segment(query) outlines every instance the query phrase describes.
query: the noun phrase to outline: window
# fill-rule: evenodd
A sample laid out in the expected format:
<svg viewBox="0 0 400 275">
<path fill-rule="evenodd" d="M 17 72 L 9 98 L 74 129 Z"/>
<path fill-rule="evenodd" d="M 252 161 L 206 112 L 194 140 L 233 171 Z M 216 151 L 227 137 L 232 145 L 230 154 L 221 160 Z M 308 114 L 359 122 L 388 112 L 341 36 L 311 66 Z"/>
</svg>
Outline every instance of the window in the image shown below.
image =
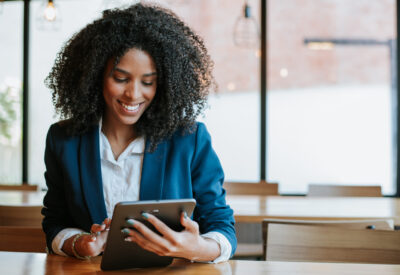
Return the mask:
<svg viewBox="0 0 400 275">
<path fill-rule="evenodd" d="M 244 49 L 236 47 L 233 42 L 233 32 L 236 19 L 242 14 L 243 3 L 237 1 L 233 2 L 229 0 L 172 1 L 158 1 L 160 5 L 170 8 L 202 37 L 215 64 L 214 73 L 219 88 L 218 92 L 210 95 L 209 106 L 204 117 L 198 118 L 205 122 L 212 138 L 213 144 L 223 166 L 227 180 L 248 180 L 257 181 L 259 177 L 259 59 L 258 48 Z M 58 31 L 48 31 L 38 30 L 34 15 L 31 19 L 31 65 L 30 69 L 31 89 L 30 114 L 29 168 L 30 182 L 44 184 L 43 174 L 45 170 L 43 159 L 46 135 L 49 125 L 57 120 L 51 100 L 51 92 L 45 87 L 43 82 L 52 67 L 54 60 L 62 45 L 75 32 L 79 30 L 96 17 L 100 16 L 102 1 L 77 1 L 66 0 L 57 2 L 62 13 L 62 23 Z M 258 17 L 259 11 L 258 0 L 252 0 L 253 14 Z M 31 9 L 34 14 L 38 8 L 40 3 L 32 2 Z M 115 4 L 126 3 L 122 1 L 114 1 Z"/>
<path fill-rule="evenodd" d="M 5 184 L 20 184 L 22 181 L 22 130 L 21 113 L 22 99 L 21 95 L 22 81 L 22 51 L 23 43 L 22 26 L 23 2 L 5 2 L 1 8 L 0 21 L 0 35 L 1 39 L 0 48 L 0 58 L 1 62 L 0 71 L 0 164 L 0 183 Z"/>
<path fill-rule="evenodd" d="M 395 68 L 396 17 L 395 0 L 353 1 L 326 0 L 322 1 L 305 0 L 266 0 L 268 5 L 267 56 L 268 71 L 267 80 L 268 85 L 267 160 L 267 181 L 280 183 L 280 193 L 305 193 L 309 183 L 362 184 L 382 184 L 384 194 L 394 194 L 396 173 L 395 165 L 396 139 L 396 88 L 397 82 Z M 220 158 L 228 181 L 258 181 L 260 173 L 260 105 L 259 82 L 260 53 L 258 48 L 240 48 L 233 44 L 234 27 L 238 17 L 243 15 L 244 1 L 214 0 L 157 0 L 160 4 L 173 10 L 204 38 L 205 43 L 214 62 L 218 92 L 210 95 L 209 106 L 201 120 L 205 122 L 211 134 L 214 147 Z M 51 101 L 51 92 L 45 87 L 43 82 L 51 68 L 57 53 L 70 36 L 98 16 L 102 8 L 137 2 L 127 0 L 101 1 L 58 0 L 58 4 L 62 15 L 62 23 L 57 31 L 44 31 L 37 28 L 36 14 L 40 1 L 31 1 L 31 19 L 29 125 L 29 182 L 44 185 L 44 171 L 43 154 L 47 130 L 51 123 L 57 121 Z M 23 1 L 6 1 L 0 16 L 0 34 L 2 38 L 0 55 L 4 65 L 0 67 L 0 93 L 5 94 L 5 87 L 12 87 L 11 93 L 14 97 L 15 117 L 9 129 L 13 128 L 11 138 L 4 138 L 4 130 L 0 127 L 0 161 L 5 164 L 0 167 L 0 182 L 21 183 L 21 120 L 22 26 Z M 260 0 L 248 0 L 253 15 L 259 23 Z M 5 28 L 12 24 L 13 28 Z"/>
<path fill-rule="evenodd" d="M 204 118 L 200 118 L 206 125 L 211 135 L 214 147 L 219 157 L 225 172 L 225 179 L 229 181 L 258 181 L 260 172 L 260 138 L 260 126 L 260 95 L 259 91 L 260 71 L 259 46 L 244 48 L 235 45 L 233 36 L 235 24 L 239 17 L 243 17 L 243 9 L 244 1 L 218 0 L 203 0 L 201 1 L 170 1 L 168 6 L 202 37 L 214 63 L 214 74 L 219 90 L 209 96 L 209 107 L 206 111 Z M 252 8 L 251 13 L 259 23 L 259 0 L 252 0 L 248 3 Z M 157 1 L 164 5 L 165 1 Z"/>
<path fill-rule="evenodd" d="M 288 1 L 268 0 L 268 118 L 268 153 L 267 168 L 269 180 L 280 182 L 280 193 L 306 193 L 308 183 L 361 184 L 382 185 L 384 194 L 391 194 L 395 193 L 394 143 L 395 108 L 393 98 L 395 94 L 394 52 L 393 43 L 395 36 L 395 0 L 369 1 L 340 1 L 336 0 L 318 1 L 309 0 L 305 1 L 295 0 Z"/>
<path fill-rule="evenodd" d="M 64 43 L 76 32 L 100 15 L 100 9 L 102 2 L 99 1 L 60 0 L 56 3 L 61 14 L 61 22 L 56 29 L 42 29 L 38 21 L 36 16 L 41 5 L 41 1 L 32 1 L 31 6 L 30 29 L 31 34 L 30 49 L 30 66 L 29 70 L 30 78 L 29 126 L 30 130 L 29 137 L 29 182 L 45 187 L 44 170 L 45 172 L 44 157 L 44 153 L 46 136 L 50 125 L 59 120 L 55 113 L 52 101 L 51 91 L 45 86 L 44 81 L 52 67 L 57 54 L 61 49 Z"/>
</svg>

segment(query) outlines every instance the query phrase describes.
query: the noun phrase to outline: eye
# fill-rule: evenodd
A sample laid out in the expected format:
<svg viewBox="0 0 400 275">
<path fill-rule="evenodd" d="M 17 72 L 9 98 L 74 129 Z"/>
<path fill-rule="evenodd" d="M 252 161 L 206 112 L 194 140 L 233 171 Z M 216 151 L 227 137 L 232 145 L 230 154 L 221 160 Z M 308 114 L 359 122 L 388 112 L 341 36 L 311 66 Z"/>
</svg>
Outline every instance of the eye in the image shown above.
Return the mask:
<svg viewBox="0 0 400 275">
<path fill-rule="evenodd" d="M 126 78 L 122 78 L 114 77 L 114 79 L 117 83 L 121 83 L 126 82 L 129 80 Z"/>
<path fill-rule="evenodd" d="M 142 84 L 146 86 L 150 86 L 153 85 L 153 82 L 144 82 L 143 80 Z"/>
</svg>

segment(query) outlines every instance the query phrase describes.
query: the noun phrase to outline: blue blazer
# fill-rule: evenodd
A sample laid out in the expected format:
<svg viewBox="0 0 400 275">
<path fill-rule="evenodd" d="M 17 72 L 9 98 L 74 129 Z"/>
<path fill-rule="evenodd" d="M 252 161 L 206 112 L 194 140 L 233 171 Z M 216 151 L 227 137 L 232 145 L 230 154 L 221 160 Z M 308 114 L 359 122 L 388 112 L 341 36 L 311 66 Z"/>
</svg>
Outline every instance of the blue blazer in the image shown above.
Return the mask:
<svg viewBox="0 0 400 275">
<path fill-rule="evenodd" d="M 179 130 L 170 138 L 161 142 L 155 151 L 151 153 L 146 151 L 144 155 L 140 187 L 140 200 L 150 200 L 192 198 L 198 201 L 192 217 L 199 225 L 201 233 L 216 231 L 222 233 L 229 241 L 232 247 L 232 256 L 236 248 L 233 212 L 225 202 L 225 191 L 222 187 L 224 176 L 222 168 L 218 158 L 211 145 L 211 138 L 204 124 L 198 122 L 193 133 L 183 133 Z M 45 154 L 45 162 L 46 168 L 45 177 L 48 190 L 44 200 L 44 207 L 42 211 L 44 218 L 42 224 L 46 236 L 48 248 L 51 252 L 51 244 L 55 236 L 63 229 L 72 227 L 90 231 L 92 223 L 100 223 L 107 217 L 102 184 L 98 126 L 93 126 L 85 135 L 71 136 L 66 133 L 66 127 L 59 123 L 51 125 L 47 135 Z M 146 142 L 146 149 L 150 146 Z"/>
</svg>

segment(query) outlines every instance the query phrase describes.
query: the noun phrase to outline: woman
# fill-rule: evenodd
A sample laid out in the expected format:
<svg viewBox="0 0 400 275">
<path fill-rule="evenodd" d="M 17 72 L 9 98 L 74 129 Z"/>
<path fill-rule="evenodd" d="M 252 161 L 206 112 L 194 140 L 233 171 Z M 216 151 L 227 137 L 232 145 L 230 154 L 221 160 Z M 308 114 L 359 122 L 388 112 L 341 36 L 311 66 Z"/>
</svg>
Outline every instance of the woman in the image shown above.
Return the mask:
<svg viewBox="0 0 400 275">
<path fill-rule="evenodd" d="M 186 258 L 190 260 L 217 262 L 226 260 L 234 253 L 236 246 L 233 213 L 225 201 L 225 192 L 222 188 L 224 177 L 219 160 L 211 146 L 210 137 L 204 125 L 194 121 L 204 108 L 208 91 L 213 88 L 212 63 L 202 40 L 187 26 L 170 11 L 154 6 L 137 4 L 128 8 L 104 11 L 102 18 L 88 25 L 69 40 L 56 59 L 54 67 L 46 80 L 48 87 L 53 90 L 53 101 L 57 110 L 65 120 L 51 126 L 47 135 L 45 155 L 46 170 L 45 175 L 48 191 L 44 199 L 43 224 L 49 251 L 62 255 L 68 255 L 83 259 L 100 254 L 103 250 L 114 205 L 120 201 L 163 199 L 195 198 L 197 202 L 193 215 L 193 220 L 182 213 L 181 222 L 185 229 L 181 232 L 174 232 L 153 215 L 144 215 L 162 234 L 162 238 L 138 221 L 130 221 L 136 230 L 125 229 L 126 241 L 135 242 L 143 248 L 160 255 Z"/>
</svg>

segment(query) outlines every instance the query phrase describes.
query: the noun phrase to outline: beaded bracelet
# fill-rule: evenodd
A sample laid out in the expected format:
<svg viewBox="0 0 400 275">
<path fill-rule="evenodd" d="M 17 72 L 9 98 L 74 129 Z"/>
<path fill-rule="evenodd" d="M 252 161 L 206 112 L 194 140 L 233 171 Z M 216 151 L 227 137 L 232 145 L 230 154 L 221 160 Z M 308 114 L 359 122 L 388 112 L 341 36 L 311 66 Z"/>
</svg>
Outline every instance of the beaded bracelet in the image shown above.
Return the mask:
<svg viewBox="0 0 400 275">
<path fill-rule="evenodd" d="M 75 244 L 77 240 L 81 237 L 85 235 L 91 235 L 90 233 L 84 232 L 83 233 L 77 234 L 74 238 L 72 242 L 72 251 L 75 257 L 82 260 L 87 260 L 91 258 L 91 256 L 82 256 L 78 254 L 75 248 Z"/>
</svg>

